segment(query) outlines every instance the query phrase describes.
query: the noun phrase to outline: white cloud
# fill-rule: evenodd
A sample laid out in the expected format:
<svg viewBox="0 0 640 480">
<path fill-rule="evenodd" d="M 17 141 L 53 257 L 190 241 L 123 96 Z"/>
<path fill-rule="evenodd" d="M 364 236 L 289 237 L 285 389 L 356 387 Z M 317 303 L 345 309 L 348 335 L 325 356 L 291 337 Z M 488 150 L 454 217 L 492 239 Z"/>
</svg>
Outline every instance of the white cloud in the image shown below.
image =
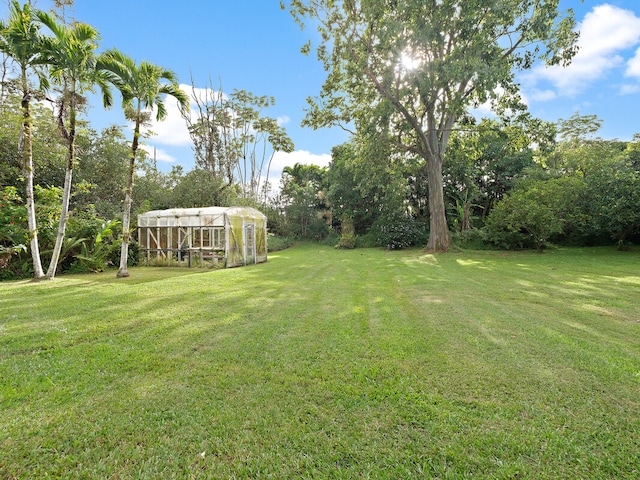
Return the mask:
<svg viewBox="0 0 640 480">
<path fill-rule="evenodd" d="M 187 127 L 186 123 L 180 112 L 177 101 L 172 97 L 167 97 L 164 102 L 167 112 L 167 116 L 164 120 L 159 122 L 155 120 L 156 111 L 153 112 L 151 124 L 147 129 L 156 134 L 151 137 L 153 142 L 165 145 L 178 146 L 190 146 L 192 143 Z M 190 87 L 181 84 L 182 89 L 190 95 Z"/>
<path fill-rule="evenodd" d="M 529 80 L 535 82 L 540 79 L 551 81 L 562 95 L 575 95 L 595 81 L 606 76 L 610 71 L 624 64 L 624 57 L 620 54 L 640 43 L 640 19 L 632 11 L 606 4 L 597 6 L 586 15 L 578 28 L 580 32 L 579 50 L 569 66 L 564 68 L 557 66 L 546 68 L 542 66 L 535 68 Z"/>
<path fill-rule="evenodd" d="M 529 92 L 528 96 L 531 100 L 536 101 L 547 101 L 554 100 L 557 96 L 556 92 L 547 88 L 546 90 L 536 90 Z"/>
<path fill-rule="evenodd" d="M 628 61 L 627 66 L 626 75 L 632 77 L 636 77 L 640 78 L 640 47 L 636 52 L 635 56 Z"/>
<path fill-rule="evenodd" d="M 283 169 L 288 166 L 293 166 L 297 163 L 308 165 L 312 164 L 322 167 L 328 166 L 331 160 L 331 154 L 314 154 L 305 150 L 298 150 L 290 153 L 282 152 L 276 152 L 272 161 L 269 174 L 269 179 L 272 189 L 278 188 Z"/>
<path fill-rule="evenodd" d="M 474 108 L 471 108 L 470 111 L 473 116 L 480 117 L 492 117 L 496 114 L 493 113 L 491 100 L 488 100 L 482 104 L 481 104 Z"/>
<path fill-rule="evenodd" d="M 149 157 L 158 161 L 161 162 L 173 163 L 176 162 L 176 159 L 164 150 L 147 144 L 143 144 L 139 147 L 148 153 Z"/>
<path fill-rule="evenodd" d="M 620 87 L 620 94 L 623 95 L 629 95 L 634 94 L 640 92 L 640 85 L 634 84 L 636 85 L 630 84 L 625 84 Z"/>
</svg>

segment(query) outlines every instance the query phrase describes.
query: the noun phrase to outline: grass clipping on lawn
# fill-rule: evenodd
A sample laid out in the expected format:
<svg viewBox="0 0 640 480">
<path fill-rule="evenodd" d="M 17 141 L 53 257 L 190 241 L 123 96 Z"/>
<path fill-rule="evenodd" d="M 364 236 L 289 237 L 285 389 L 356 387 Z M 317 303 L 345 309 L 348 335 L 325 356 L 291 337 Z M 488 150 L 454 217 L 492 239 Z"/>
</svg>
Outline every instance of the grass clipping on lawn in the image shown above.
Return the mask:
<svg viewBox="0 0 640 480">
<path fill-rule="evenodd" d="M 308 244 L 272 254 L 267 264 L 220 271 L 159 268 L 133 268 L 129 279 L 113 279 L 113 273 L 62 277 L 51 283 L 8 282 L 0 285 L 0 478 L 640 478 L 640 257 L 637 251 L 624 253 L 606 249 L 556 250 L 543 255 L 532 253 L 458 252 L 428 256 L 421 251 L 339 250 Z"/>
</svg>

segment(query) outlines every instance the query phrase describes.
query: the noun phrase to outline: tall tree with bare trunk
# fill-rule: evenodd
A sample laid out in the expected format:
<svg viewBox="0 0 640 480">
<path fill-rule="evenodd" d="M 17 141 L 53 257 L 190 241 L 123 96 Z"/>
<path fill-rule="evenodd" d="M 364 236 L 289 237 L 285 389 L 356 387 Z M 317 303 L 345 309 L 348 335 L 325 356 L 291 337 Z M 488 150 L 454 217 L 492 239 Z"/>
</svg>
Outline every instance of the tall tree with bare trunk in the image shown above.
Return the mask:
<svg viewBox="0 0 640 480">
<path fill-rule="evenodd" d="M 189 96 L 179 88 L 177 76 L 172 71 L 145 61 L 138 64 L 128 56 L 115 49 L 111 49 L 103 53 L 99 58 L 98 69 L 105 74 L 121 93 L 123 101 L 123 108 L 126 118 L 134 123 L 134 131 L 129 160 L 128 176 L 125 197 L 122 226 L 123 230 L 120 261 L 117 277 L 121 278 L 130 276 L 127 266 L 129 241 L 130 237 L 130 223 L 132 196 L 135 173 L 135 165 L 141 132 L 141 127 L 150 120 L 153 109 L 156 109 L 156 119 L 160 121 L 166 118 L 167 112 L 164 102 L 166 96 L 173 96 L 177 101 L 180 109 L 184 111 L 189 105 Z"/>
<path fill-rule="evenodd" d="M 420 158 L 427 166 L 430 225 L 428 248 L 432 250 L 447 250 L 451 242 L 444 204 L 442 167 L 448 139 L 457 122 L 470 107 L 498 97 L 498 92 L 502 91 L 503 104 L 513 109 L 520 104 L 515 71 L 530 68 L 537 60 L 552 64 L 567 64 L 576 52 L 573 11 L 560 12 L 558 0 L 288 0 L 288 7 L 296 20 L 302 25 L 306 22 L 316 25 L 321 37 L 317 52 L 328 74 L 319 96 L 311 100 L 304 124 L 316 128 L 332 125 L 371 124 L 372 119 L 379 119 L 380 134 L 390 137 L 401 152 Z M 310 51 L 310 43 L 303 47 L 304 54 Z M 281 8 L 287 8 L 285 1 L 281 0 Z"/>
<path fill-rule="evenodd" d="M 19 70 L 19 80 L 22 92 L 22 120 L 20 142 L 22 158 L 22 169 L 25 180 L 25 195 L 27 211 L 30 250 L 32 259 L 34 280 L 38 280 L 44 278 L 44 273 L 40 256 L 35 210 L 34 193 L 33 149 L 32 131 L 33 123 L 30 101 L 34 92 L 30 84 L 29 77 L 32 72 L 40 73 L 37 67 L 42 65 L 41 45 L 39 27 L 34 11 L 28 3 L 21 7 L 17 0 L 10 3 L 10 15 L 7 22 L 0 22 L 0 50 L 15 62 Z M 46 77 L 39 75 L 41 87 L 46 85 Z"/>
<path fill-rule="evenodd" d="M 54 279 L 65 235 L 65 231 L 69 216 L 69 204 L 71 193 L 73 171 L 76 159 L 76 137 L 77 117 L 79 108 L 84 101 L 83 94 L 97 86 L 102 90 L 104 107 L 111 106 L 112 100 L 108 82 L 105 77 L 96 67 L 98 41 L 99 37 L 98 32 L 92 26 L 82 23 L 75 23 L 71 26 L 66 25 L 57 20 L 53 15 L 40 11 L 37 15 L 39 21 L 51 31 L 52 35 L 43 39 L 42 54 L 47 64 L 51 80 L 63 89 L 58 101 L 59 105 L 58 122 L 61 133 L 67 145 L 68 152 L 61 212 L 57 236 L 50 264 L 46 274 L 47 279 Z"/>
</svg>

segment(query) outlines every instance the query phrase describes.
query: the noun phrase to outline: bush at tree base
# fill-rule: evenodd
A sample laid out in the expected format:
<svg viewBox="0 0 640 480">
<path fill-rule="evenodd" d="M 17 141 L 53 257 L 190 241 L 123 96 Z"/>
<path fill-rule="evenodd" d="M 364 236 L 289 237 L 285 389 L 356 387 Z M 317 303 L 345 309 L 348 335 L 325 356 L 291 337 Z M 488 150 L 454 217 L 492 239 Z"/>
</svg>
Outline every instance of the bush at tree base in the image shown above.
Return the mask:
<svg viewBox="0 0 640 480">
<path fill-rule="evenodd" d="M 352 249 L 356 247 L 356 237 L 354 225 L 353 220 L 348 214 L 344 213 L 342 216 L 341 223 L 342 231 L 338 245 L 335 245 L 339 248 Z"/>
<path fill-rule="evenodd" d="M 83 273 L 102 271 L 109 266 L 118 264 L 120 254 L 119 221 L 107 221 L 99 217 L 92 205 L 87 205 L 80 209 L 74 210 L 69 222 L 60 259 L 60 272 Z M 8 280 L 32 277 L 33 269 L 31 255 L 27 248 L 15 248 L 20 245 L 29 245 L 26 205 L 15 187 L 5 187 L 0 193 L 0 251 L 4 252 L 0 266 L 0 280 Z M 48 264 L 55 237 L 59 212 L 59 201 L 60 191 L 57 187 L 43 188 L 37 185 L 35 188 L 38 237 L 43 264 Z M 138 265 L 139 248 L 137 242 L 130 242 L 128 265 Z"/>
<path fill-rule="evenodd" d="M 389 249 L 400 249 L 418 245 L 423 242 L 426 229 L 424 224 L 419 223 L 412 216 L 401 214 L 385 214 L 378 218 L 372 226 L 370 232 L 373 236 L 375 240 L 375 245 L 385 247 Z"/>
</svg>

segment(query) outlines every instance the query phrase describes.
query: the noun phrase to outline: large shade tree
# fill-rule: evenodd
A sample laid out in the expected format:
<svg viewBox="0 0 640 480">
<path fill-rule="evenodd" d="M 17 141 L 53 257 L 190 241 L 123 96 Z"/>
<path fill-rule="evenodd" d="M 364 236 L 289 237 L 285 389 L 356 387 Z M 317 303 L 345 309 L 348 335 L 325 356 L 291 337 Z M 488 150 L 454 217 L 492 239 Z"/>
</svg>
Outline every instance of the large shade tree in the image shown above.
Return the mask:
<svg viewBox="0 0 640 480">
<path fill-rule="evenodd" d="M 59 128 L 67 146 L 67 161 L 59 226 L 51 261 L 45 277 L 54 279 L 60 257 L 69 215 L 69 205 L 71 194 L 73 172 L 76 160 L 76 139 L 77 117 L 80 107 L 84 101 L 83 94 L 97 86 L 102 90 L 104 106 L 111 106 L 112 99 L 106 78 L 96 67 L 98 41 L 99 37 L 98 31 L 88 24 L 76 23 L 70 26 L 60 22 L 51 14 L 40 11 L 37 15 L 40 22 L 50 30 L 52 35 L 44 38 L 42 46 L 42 54 L 47 64 L 51 81 L 61 87 L 61 94 L 58 100 L 59 106 Z"/>
<path fill-rule="evenodd" d="M 167 111 L 164 102 L 166 96 L 172 96 L 177 100 L 181 110 L 187 109 L 189 105 L 189 97 L 179 86 L 177 77 L 172 71 L 145 61 L 138 64 L 128 56 L 117 50 L 112 49 L 103 53 L 100 57 L 98 68 L 110 77 L 110 81 L 121 91 L 123 102 L 123 108 L 126 118 L 134 123 L 134 131 L 129 158 L 129 163 L 122 224 L 123 231 L 120 262 L 117 274 L 118 278 L 130 276 L 127 266 L 131 209 L 136 157 L 141 134 L 141 127 L 150 120 L 152 110 L 156 109 L 156 118 L 159 122 L 167 117 Z"/>
<path fill-rule="evenodd" d="M 318 29 L 322 39 L 317 52 L 328 74 L 318 98 L 311 99 L 305 123 L 315 128 L 348 122 L 370 124 L 372 115 L 378 117 L 381 135 L 389 135 L 403 152 L 421 157 L 427 165 L 430 221 L 429 249 L 445 250 L 451 245 L 444 204 L 442 167 L 448 140 L 457 121 L 469 107 L 498 97 L 499 90 L 504 104 L 519 105 L 515 71 L 529 68 L 539 59 L 550 65 L 568 63 L 576 52 L 573 11 L 559 12 L 559 0 L 385 0 L 374 1 L 353 0 L 289 0 L 289 9 L 301 25 L 310 20 Z M 309 44 L 302 50 L 309 51 Z"/>
<path fill-rule="evenodd" d="M 34 182 L 32 128 L 33 124 L 30 101 L 34 93 L 30 85 L 29 76 L 35 67 L 39 66 L 42 62 L 39 28 L 34 11 L 28 3 L 21 7 L 17 0 L 10 3 L 10 12 L 8 20 L 0 23 L 0 50 L 15 62 L 19 70 L 19 79 L 22 95 L 21 106 L 22 110 L 21 139 L 22 170 L 25 181 L 25 199 L 26 203 L 29 234 L 29 242 L 33 265 L 33 275 L 36 280 L 45 277 L 40 256 L 33 187 Z M 40 75 L 41 80 L 45 79 Z"/>
</svg>

